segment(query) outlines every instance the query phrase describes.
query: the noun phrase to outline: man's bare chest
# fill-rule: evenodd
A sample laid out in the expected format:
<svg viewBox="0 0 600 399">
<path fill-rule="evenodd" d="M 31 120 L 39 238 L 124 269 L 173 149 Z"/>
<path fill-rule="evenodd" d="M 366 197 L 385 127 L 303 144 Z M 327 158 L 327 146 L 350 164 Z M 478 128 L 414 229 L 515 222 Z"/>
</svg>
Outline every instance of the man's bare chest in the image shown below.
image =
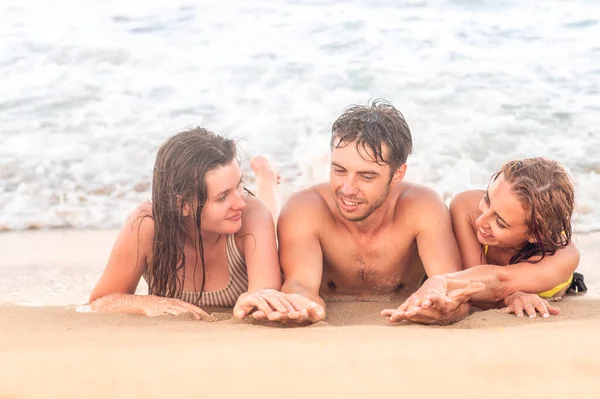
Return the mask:
<svg viewBox="0 0 600 399">
<path fill-rule="evenodd" d="M 418 262 L 418 254 L 415 261 L 416 245 L 412 238 L 386 236 L 376 239 L 361 241 L 346 237 L 338 237 L 323 241 L 323 278 L 321 290 L 336 294 L 377 294 L 401 292 L 411 281 L 415 266 Z M 422 278 L 422 273 L 418 273 Z"/>
</svg>

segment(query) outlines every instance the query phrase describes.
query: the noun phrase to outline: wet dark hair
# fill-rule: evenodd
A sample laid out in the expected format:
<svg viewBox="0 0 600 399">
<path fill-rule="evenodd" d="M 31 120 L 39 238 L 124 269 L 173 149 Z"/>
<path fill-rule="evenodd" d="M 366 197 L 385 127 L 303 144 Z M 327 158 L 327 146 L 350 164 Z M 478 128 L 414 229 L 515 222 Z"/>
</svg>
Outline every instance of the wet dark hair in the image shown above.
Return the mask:
<svg viewBox="0 0 600 399">
<path fill-rule="evenodd" d="M 511 186 L 511 190 L 517 197 L 526 211 L 527 215 L 525 222 L 535 242 L 530 242 L 510 259 L 510 264 L 515 264 L 535 256 L 542 256 L 536 263 L 540 261 L 547 255 L 554 255 L 558 249 L 566 247 L 570 244 L 572 235 L 571 220 L 574 207 L 574 189 L 567 173 L 560 163 L 547 159 L 538 157 L 511 161 L 504 164 L 500 171 L 492 176 L 491 181 L 495 181 L 501 174 Z"/>
<path fill-rule="evenodd" d="M 183 291 L 183 283 L 185 279 L 185 241 L 187 236 L 184 221 L 183 210 L 185 203 L 192 208 L 191 216 L 194 222 L 194 249 L 199 250 L 203 276 L 198 302 L 204 290 L 205 273 L 204 266 L 204 250 L 201 234 L 201 212 L 207 199 L 207 188 L 205 180 L 207 172 L 230 163 L 236 158 L 236 145 L 233 140 L 224 138 L 203 128 L 198 127 L 177 134 L 168 139 L 159 149 L 154 166 L 152 185 L 152 218 L 154 222 L 154 235 L 151 261 L 148 266 L 146 276 L 149 288 L 149 294 L 168 297 L 180 296 Z M 178 278 L 178 271 L 183 269 L 181 279 Z M 198 260 L 196 260 L 194 275 L 197 269 Z"/>
<path fill-rule="evenodd" d="M 366 106 L 353 105 L 345 109 L 343 113 L 333 124 L 330 144 L 331 148 L 337 148 L 344 147 L 351 143 L 355 143 L 358 150 L 359 146 L 373 154 L 373 161 L 390 165 L 392 175 L 402 164 L 406 163 L 408 157 L 412 151 L 412 138 L 409 127 L 400 111 L 388 102 L 382 99 L 376 99 Z M 383 153 L 383 143 L 388 146 L 389 152 L 385 160 Z"/>
</svg>

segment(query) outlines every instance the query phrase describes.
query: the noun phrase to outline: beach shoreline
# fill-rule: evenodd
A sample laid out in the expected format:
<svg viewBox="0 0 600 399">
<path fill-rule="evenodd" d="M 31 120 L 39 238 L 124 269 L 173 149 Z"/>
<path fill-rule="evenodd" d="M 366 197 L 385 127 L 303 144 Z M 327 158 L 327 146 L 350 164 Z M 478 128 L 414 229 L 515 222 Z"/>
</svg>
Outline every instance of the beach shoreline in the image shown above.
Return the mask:
<svg viewBox="0 0 600 399">
<path fill-rule="evenodd" d="M 102 273 L 119 230 L 84 230 L 54 229 L 52 230 L 32 230 L 0 233 L 0 304 L 39 306 L 61 306 L 87 303 L 91 291 Z M 581 298 L 586 299 L 600 299 L 600 268 L 596 267 L 600 254 L 600 232 L 584 234 L 576 234 L 573 239 L 582 254 L 578 271 L 584 274 L 589 291 Z M 147 287 L 143 279 L 139 284 L 137 293 L 147 294 Z"/>
</svg>

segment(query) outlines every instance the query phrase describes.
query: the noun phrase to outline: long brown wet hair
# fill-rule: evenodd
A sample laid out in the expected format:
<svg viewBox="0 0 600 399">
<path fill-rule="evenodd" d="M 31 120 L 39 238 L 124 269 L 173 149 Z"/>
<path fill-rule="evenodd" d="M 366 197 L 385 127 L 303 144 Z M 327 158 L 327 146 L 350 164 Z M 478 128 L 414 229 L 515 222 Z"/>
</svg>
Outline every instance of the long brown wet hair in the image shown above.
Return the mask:
<svg viewBox="0 0 600 399">
<path fill-rule="evenodd" d="M 502 174 L 506 182 L 510 183 L 512 193 L 517 196 L 527 214 L 525 222 L 533 239 L 529 242 L 511 258 L 510 264 L 518 263 L 540 255 L 540 260 L 532 261 L 536 263 L 542 260 L 546 255 L 554 255 L 558 249 L 566 247 L 570 244 L 572 235 L 571 220 L 574 208 L 574 191 L 571 181 L 564 168 L 558 162 L 543 158 L 529 158 L 507 162 L 491 179 L 492 183 Z"/>
<path fill-rule="evenodd" d="M 146 275 L 150 294 L 167 297 L 180 296 L 183 291 L 183 281 L 185 281 L 185 258 L 184 248 L 187 235 L 183 214 L 186 203 L 191 209 L 191 213 L 194 223 L 194 232 L 193 236 L 194 248 L 199 252 L 203 277 L 200 292 L 200 297 L 204 289 L 205 274 L 204 265 L 204 248 L 200 232 L 202 227 L 200 215 L 207 198 L 207 189 L 205 178 L 207 172 L 230 163 L 236 158 L 236 145 L 233 140 L 224 138 L 203 128 L 199 127 L 176 134 L 168 139 L 159 149 L 154 166 L 152 186 L 152 218 L 154 222 L 154 234 L 152 256 Z M 194 270 L 194 282 L 198 264 L 197 258 Z M 182 269 L 182 276 L 178 279 L 178 273 Z"/>
</svg>

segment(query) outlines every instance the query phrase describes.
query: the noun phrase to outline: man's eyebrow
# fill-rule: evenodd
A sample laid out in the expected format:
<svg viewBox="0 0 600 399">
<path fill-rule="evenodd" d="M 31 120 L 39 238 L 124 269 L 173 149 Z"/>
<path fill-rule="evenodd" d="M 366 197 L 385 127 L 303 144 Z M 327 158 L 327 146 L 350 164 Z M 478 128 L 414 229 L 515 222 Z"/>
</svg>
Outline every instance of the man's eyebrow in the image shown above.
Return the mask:
<svg viewBox="0 0 600 399">
<path fill-rule="evenodd" d="M 363 175 L 369 174 L 370 175 L 380 175 L 380 173 L 376 171 L 372 170 L 367 170 L 363 171 L 357 171 L 356 173 Z M 335 167 L 346 170 L 344 167 L 332 161 L 331 164 Z"/>
<path fill-rule="evenodd" d="M 493 213 L 508 227 L 513 227 L 508 223 L 496 212 Z M 485 193 L 486 196 L 488 200 L 491 206 L 491 198 L 490 198 L 488 190 L 486 190 Z"/>
</svg>

